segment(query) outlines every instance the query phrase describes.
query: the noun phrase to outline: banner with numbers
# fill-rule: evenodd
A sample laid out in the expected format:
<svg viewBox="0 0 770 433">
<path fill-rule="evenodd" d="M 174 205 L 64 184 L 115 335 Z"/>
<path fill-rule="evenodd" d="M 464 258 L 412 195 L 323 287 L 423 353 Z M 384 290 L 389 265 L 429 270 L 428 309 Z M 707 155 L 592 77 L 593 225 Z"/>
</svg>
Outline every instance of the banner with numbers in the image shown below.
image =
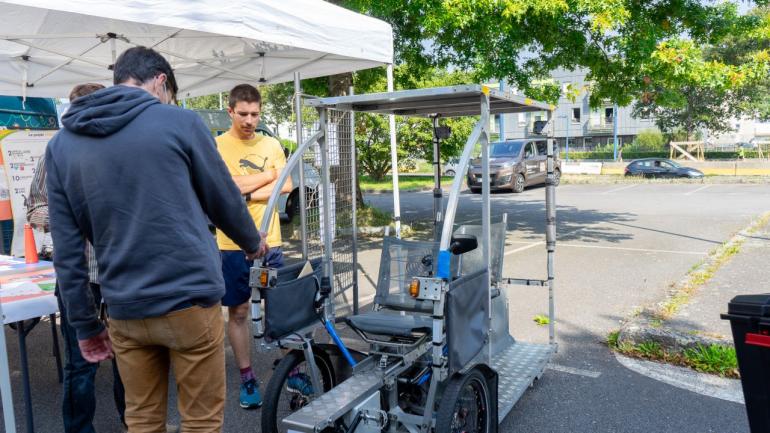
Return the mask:
<svg viewBox="0 0 770 433">
<path fill-rule="evenodd" d="M 11 252 L 13 256 L 20 257 L 24 256 L 24 235 L 23 231 L 26 220 L 26 203 L 32 179 L 39 159 L 44 155 L 47 144 L 56 132 L 52 130 L 18 130 L 4 137 L 0 143 L 2 149 L 3 161 L 9 192 L 14 223 L 14 233 Z M 35 239 L 39 250 L 45 236 L 42 231 L 35 231 Z"/>
</svg>

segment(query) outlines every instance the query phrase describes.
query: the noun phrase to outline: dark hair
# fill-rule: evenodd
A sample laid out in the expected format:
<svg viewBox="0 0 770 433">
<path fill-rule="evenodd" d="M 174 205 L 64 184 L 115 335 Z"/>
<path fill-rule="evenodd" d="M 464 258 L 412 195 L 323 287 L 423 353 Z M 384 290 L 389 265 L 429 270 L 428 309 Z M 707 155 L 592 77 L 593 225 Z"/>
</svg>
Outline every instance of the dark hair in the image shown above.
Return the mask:
<svg viewBox="0 0 770 433">
<path fill-rule="evenodd" d="M 172 68 L 166 59 L 159 53 L 149 48 L 141 46 L 136 46 L 125 51 L 119 56 L 114 65 L 114 84 L 122 84 L 132 79 L 142 84 L 154 78 L 161 73 L 165 74 L 167 78 L 167 86 L 173 97 L 177 94 L 178 88 Z"/>
<path fill-rule="evenodd" d="M 229 106 L 232 110 L 238 102 L 257 103 L 261 103 L 261 94 L 255 87 L 249 84 L 241 84 L 234 87 L 229 94 Z"/>
<path fill-rule="evenodd" d="M 101 84 L 97 83 L 86 83 L 75 86 L 70 92 L 69 97 L 70 102 L 80 97 L 88 95 L 97 91 L 105 88 L 105 86 Z"/>
</svg>

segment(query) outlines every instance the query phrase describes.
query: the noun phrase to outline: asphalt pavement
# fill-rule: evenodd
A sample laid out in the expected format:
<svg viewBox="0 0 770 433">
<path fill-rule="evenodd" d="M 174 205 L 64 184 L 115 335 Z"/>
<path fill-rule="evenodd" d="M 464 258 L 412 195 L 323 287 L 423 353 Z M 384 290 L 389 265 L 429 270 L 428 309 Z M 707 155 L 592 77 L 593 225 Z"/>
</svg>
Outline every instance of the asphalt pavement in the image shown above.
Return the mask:
<svg viewBox="0 0 770 433">
<path fill-rule="evenodd" d="M 748 428 L 743 405 L 675 387 L 625 368 L 604 343 L 607 333 L 618 328 L 620 321 L 641 306 L 664 298 L 667 286 L 683 277 L 691 266 L 770 207 L 770 189 L 765 185 L 731 184 L 709 185 L 697 184 L 563 185 L 557 188 L 556 326 L 559 351 L 543 377 L 528 391 L 501 425 L 501 432 L 748 432 Z M 533 187 L 520 194 L 493 194 L 493 216 L 508 213 L 508 232 L 504 276 L 523 278 L 545 278 L 545 264 L 543 187 Z M 33 405 L 37 432 L 61 432 L 60 390 L 51 353 L 51 331 L 48 323 L 41 323 L 29 336 Z M 534 315 L 547 313 L 547 291 L 531 287 L 512 287 L 505 289 L 510 302 L 511 332 L 520 341 L 547 342 L 547 329 L 533 322 Z M 238 376 L 229 346 L 227 354 L 229 395 L 224 432 L 259 432 L 259 411 L 244 411 L 237 406 Z M 99 370 L 96 428 L 98 432 L 119 432 L 112 400 L 109 368 Z M 432 209 L 432 194 L 421 193 L 401 193 L 403 216 L 405 223 L 430 221 Z M 13 380 L 15 409 L 19 431 L 23 431 L 23 409 L 16 333 L 6 328 Z M 361 259 L 362 298 L 372 293 L 367 281 L 376 280 L 379 257 L 376 240 L 362 243 Z M 474 221 L 480 213 L 480 196 L 465 193 L 461 198 L 456 222 Z M 263 383 L 267 382 L 275 354 L 255 354 L 254 365 Z M 366 197 L 371 204 L 387 210 L 392 207 L 391 194 L 374 194 Z M 171 422 L 178 422 L 173 398 L 169 412 Z"/>
</svg>

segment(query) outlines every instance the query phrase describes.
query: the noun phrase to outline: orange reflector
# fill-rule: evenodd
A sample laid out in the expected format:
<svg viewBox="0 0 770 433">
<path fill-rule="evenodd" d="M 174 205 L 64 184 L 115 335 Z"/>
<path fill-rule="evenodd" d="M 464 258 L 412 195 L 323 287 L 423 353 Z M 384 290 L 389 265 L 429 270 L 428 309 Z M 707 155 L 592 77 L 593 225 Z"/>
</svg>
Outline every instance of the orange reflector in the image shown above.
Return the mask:
<svg viewBox="0 0 770 433">
<path fill-rule="evenodd" d="M 262 271 L 260 277 L 260 285 L 263 287 L 267 287 L 268 283 L 268 271 Z"/>
<path fill-rule="evenodd" d="M 419 292 L 420 285 L 419 280 L 415 279 L 413 279 L 409 287 L 409 295 L 415 298 L 418 296 Z"/>
</svg>

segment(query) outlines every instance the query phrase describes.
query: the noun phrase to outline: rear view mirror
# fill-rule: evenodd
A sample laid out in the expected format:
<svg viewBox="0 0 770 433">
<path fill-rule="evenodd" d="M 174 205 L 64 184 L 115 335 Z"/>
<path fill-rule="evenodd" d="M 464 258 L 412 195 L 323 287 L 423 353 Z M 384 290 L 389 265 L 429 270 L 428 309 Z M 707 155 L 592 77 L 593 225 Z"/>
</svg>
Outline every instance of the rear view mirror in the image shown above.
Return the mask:
<svg viewBox="0 0 770 433">
<path fill-rule="evenodd" d="M 457 234 L 452 237 L 449 249 L 450 252 L 455 255 L 460 255 L 473 250 L 477 248 L 478 244 L 476 236 L 472 235 L 464 234 Z"/>
</svg>

